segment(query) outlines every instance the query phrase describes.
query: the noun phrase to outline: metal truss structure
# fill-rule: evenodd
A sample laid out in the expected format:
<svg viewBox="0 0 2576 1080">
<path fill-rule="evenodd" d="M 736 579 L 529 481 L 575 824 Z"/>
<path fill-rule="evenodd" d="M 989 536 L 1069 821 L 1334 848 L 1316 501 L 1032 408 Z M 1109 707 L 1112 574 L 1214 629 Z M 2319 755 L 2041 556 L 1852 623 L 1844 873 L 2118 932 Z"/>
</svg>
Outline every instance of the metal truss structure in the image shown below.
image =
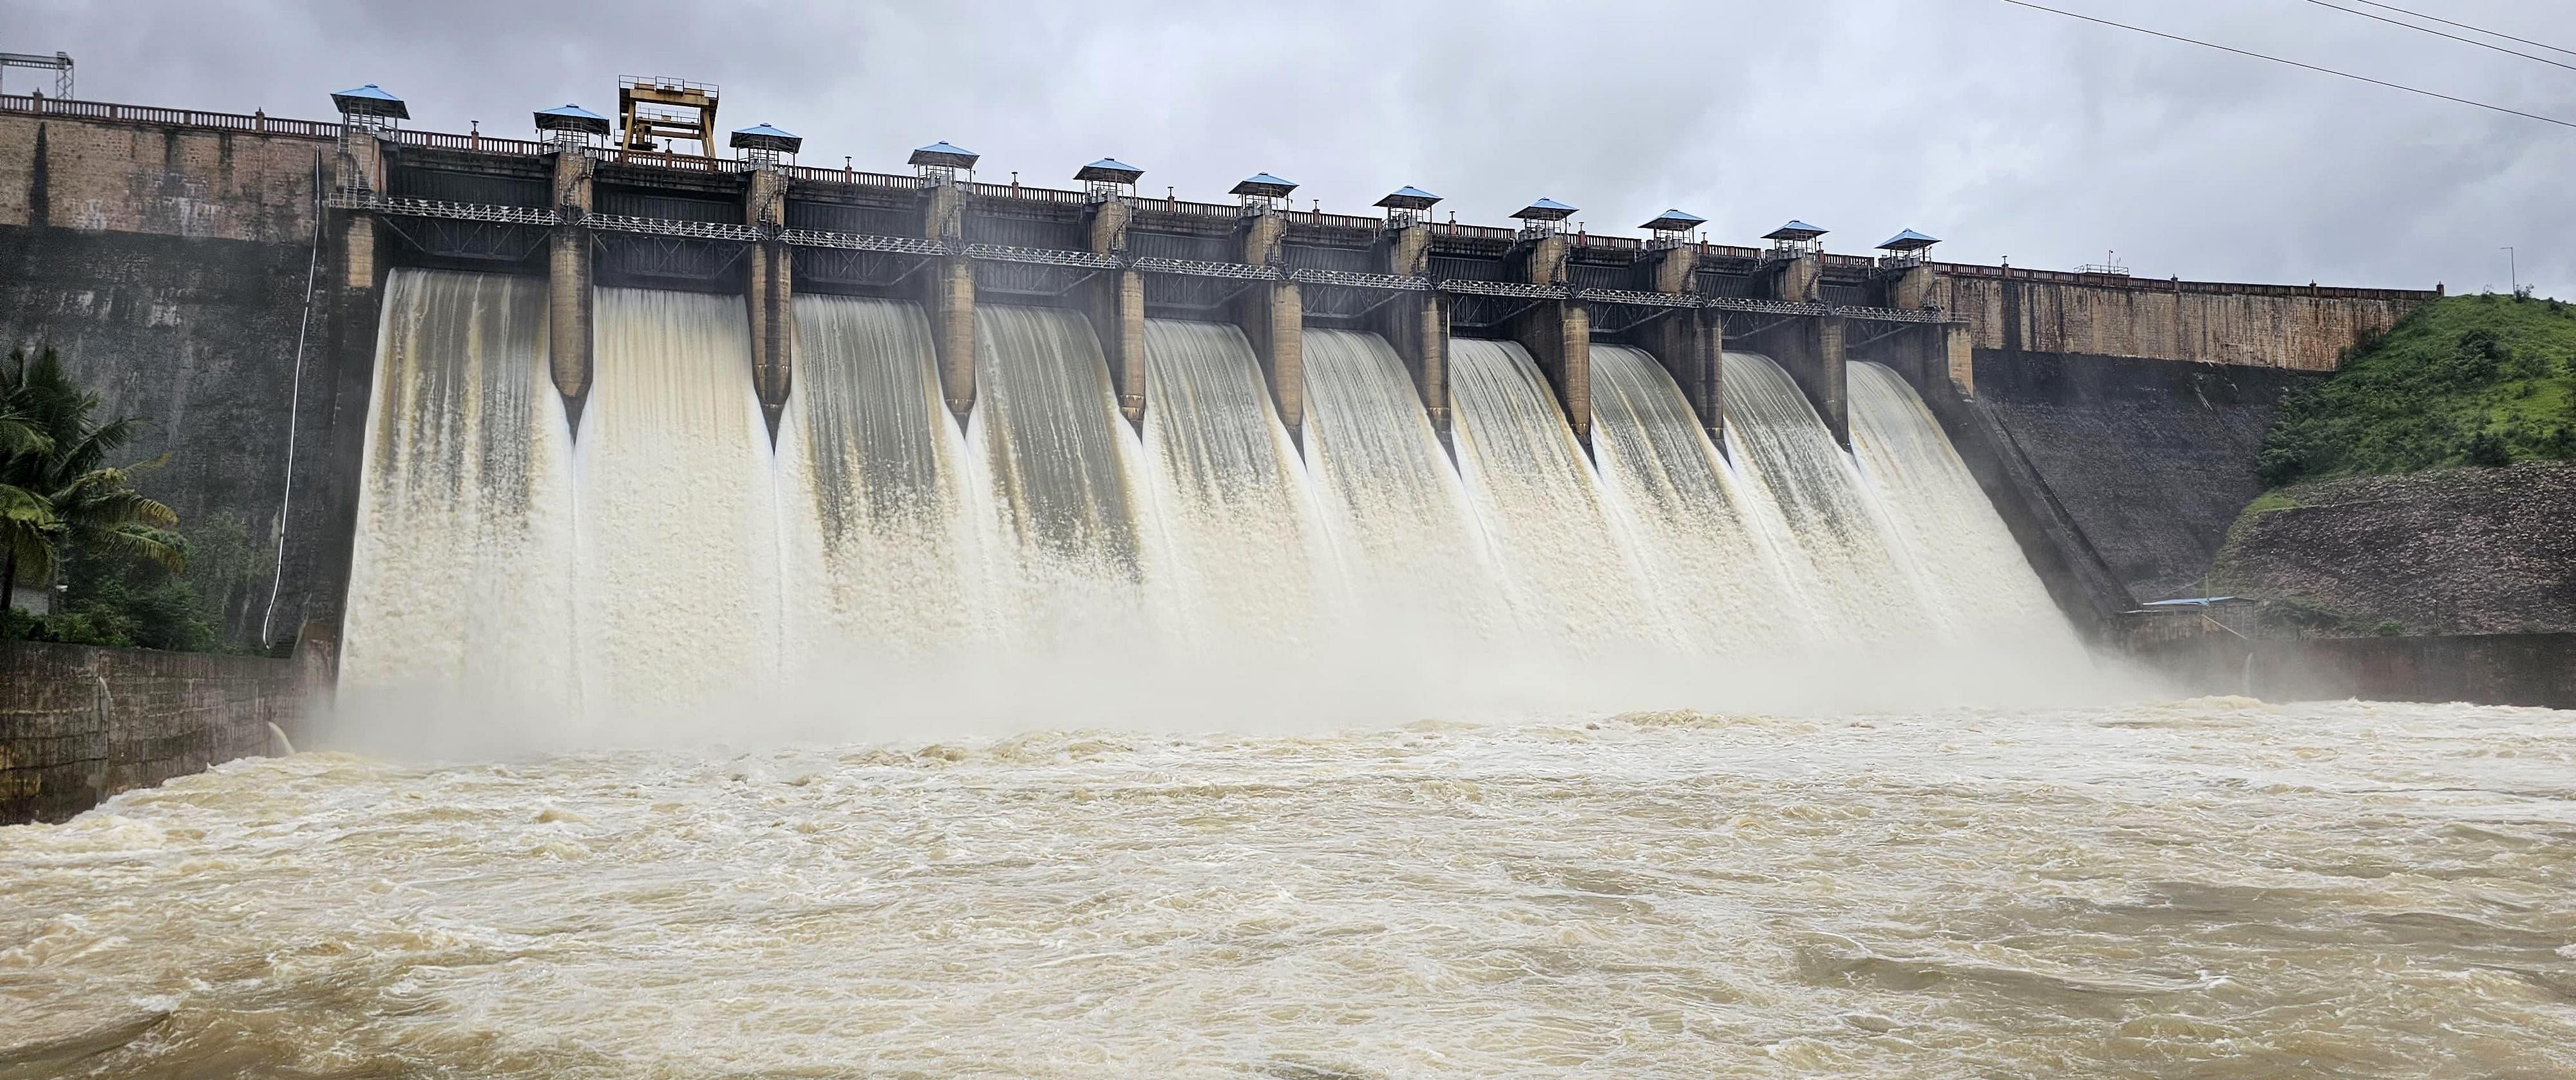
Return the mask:
<svg viewBox="0 0 2576 1080">
<path fill-rule="evenodd" d="M 1457 278 L 1439 279 L 1327 269 L 1285 269 L 1275 266 L 1156 257 L 1104 256 L 1088 252 L 857 233 L 592 213 L 578 217 L 578 222 L 600 230 L 684 240 L 754 243 L 773 238 L 795 247 L 926 257 L 961 256 L 981 261 L 1062 267 L 1095 272 L 1125 268 L 1150 273 L 1256 281 L 1290 281 L 1333 289 L 1399 293 L 1434 289 L 1454 295 L 1540 302 L 1558 300 L 1631 308 L 1668 309 L 1702 308 L 1771 316 L 1828 316 L 1879 322 L 1938 323 L 1949 321 L 1942 308 L 1898 309 L 1734 297 Z M 325 200 L 330 207 L 408 218 L 529 226 L 551 226 L 572 221 L 556 209 L 462 203 L 386 196 L 362 189 L 341 189 Z M 486 245 L 496 254 L 470 257 L 500 257 L 507 246 L 496 240 Z M 851 280 L 881 280 L 881 272 L 855 274 Z M 1353 304 L 1336 299 L 1327 315 Z M 1630 326 L 1642 324 L 1654 315 L 1627 321 Z M 1360 305 L 1363 312 L 1384 301 Z"/>
</svg>

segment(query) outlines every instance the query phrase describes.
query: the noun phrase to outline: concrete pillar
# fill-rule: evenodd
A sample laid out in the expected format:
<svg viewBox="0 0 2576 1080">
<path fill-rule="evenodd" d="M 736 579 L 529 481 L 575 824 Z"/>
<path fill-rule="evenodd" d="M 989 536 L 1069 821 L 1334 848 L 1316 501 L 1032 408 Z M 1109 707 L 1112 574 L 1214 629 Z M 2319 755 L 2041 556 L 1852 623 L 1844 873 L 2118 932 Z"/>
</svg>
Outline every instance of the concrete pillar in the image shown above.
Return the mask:
<svg viewBox="0 0 2576 1080">
<path fill-rule="evenodd" d="M 1379 328 L 1406 364 L 1422 404 L 1438 439 L 1452 451 L 1447 362 L 1449 328 L 1447 299 L 1434 290 L 1392 300 L 1381 309 Z M 1422 223 L 1399 230 L 1390 246 L 1388 272 L 1399 276 L 1424 277 L 1428 274 L 1430 228 Z"/>
<path fill-rule="evenodd" d="M 1785 368 L 1804 393 L 1838 443 L 1848 448 L 1850 444 L 1846 382 L 1845 321 L 1842 317 L 1830 316 L 1799 316 L 1763 335 L 1773 345 L 1763 350 Z"/>
<path fill-rule="evenodd" d="M 582 221 L 592 207 L 592 177 L 596 162 L 581 153 L 558 153 L 555 160 L 554 199 L 559 211 L 567 220 L 554 227 L 548 241 L 549 364 L 552 381 L 564 399 L 566 414 L 575 436 L 593 372 L 593 265 L 591 231 Z"/>
<path fill-rule="evenodd" d="M 1816 303 L 1821 301 L 1821 258 L 1814 253 L 1773 263 L 1769 268 L 1770 298 L 1787 302 Z"/>
<path fill-rule="evenodd" d="M 1723 452 L 1723 352 L 1724 326 L 1722 313 L 1712 309 L 1680 309 L 1658 319 L 1647 327 L 1645 345 L 1673 376 L 1713 445 Z"/>
<path fill-rule="evenodd" d="M 1588 312 L 1581 304 L 1568 301 L 1547 301 L 1511 320 L 1512 335 L 1532 356 L 1554 390 L 1576 440 L 1589 452 L 1592 417 L 1589 378 L 1590 326 Z"/>
<path fill-rule="evenodd" d="M 1099 335 L 1120 410 L 1131 425 L 1141 427 L 1146 401 L 1144 334 L 1145 314 L 1143 276 L 1130 269 L 1100 274 L 1091 282 L 1087 315 Z M 1132 210 L 1126 202 L 1115 199 L 1094 204 L 1089 227 L 1091 253 L 1108 257 L 1124 251 Z"/>
<path fill-rule="evenodd" d="M 773 444 L 782 413 L 792 386 L 792 357 L 796 330 L 793 313 L 792 259 L 789 247 L 774 234 L 783 226 L 787 184 L 785 176 L 774 169 L 762 168 L 751 171 L 746 201 L 746 224 L 760 228 L 764 235 L 749 252 L 746 294 L 755 389 Z"/>
<path fill-rule="evenodd" d="M 1511 320 L 1510 332 L 1534 358 L 1547 377 L 1576 439 L 1589 453 L 1592 416 L 1589 380 L 1590 327 L 1588 313 L 1579 303 L 1570 301 L 1545 301 Z M 1568 244 L 1565 237 L 1552 234 L 1527 243 L 1515 253 L 1515 267 L 1521 280 L 1532 284 L 1549 285 L 1562 284 Z"/>
<path fill-rule="evenodd" d="M 926 272 L 924 304 L 932 328 L 943 394 L 950 410 L 962 423 L 970 413 L 976 397 L 975 286 L 971 261 L 962 254 L 938 257 L 938 264 Z M 955 185 L 943 184 L 929 188 L 924 218 L 926 238 L 962 244 L 963 204 L 962 193 Z"/>
<path fill-rule="evenodd" d="M 1303 400 L 1302 351 L 1302 294 L 1296 283 L 1282 280 L 1254 286 L 1235 302 L 1235 320 L 1248 338 L 1263 367 L 1272 402 L 1293 443 L 1302 449 Z M 1286 232 L 1285 216 L 1275 212 L 1246 217 L 1240 231 L 1242 262 L 1272 267 L 1280 263 L 1280 245 Z"/>
<path fill-rule="evenodd" d="M 1722 314 L 1709 308 L 1679 309 L 1656 319 L 1643 331 L 1644 344 L 1674 378 L 1714 447 L 1724 453 L 1722 376 L 1724 335 Z M 1655 253 L 1652 269 L 1655 291 L 1677 295 L 1691 292 L 1697 252 L 1695 246 L 1684 244 Z"/>
<path fill-rule="evenodd" d="M 1972 328 L 1965 322 L 1951 322 L 1939 325 L 1942 344 L 1942 358 L 1951 384 L 1962 398 L 1974 399 L 1975 385 L 1973 357 L 1974 336 Z"/>
<path fill-rule="evenodd" d="M 1274 408 L 1293 443 L 1302 450 L 1304 387 L 1302 369 L 1302 294 L 1295 282 L 1279 281 L 1255 285 L 1235 302 L 1235 322 L 1242 329 L 1260 361 Z"/>
<path fill-rule="evenodd" d="M 1262 213 L 1245 218 L 1240 230 L 1241 246 L 1241 261 L 1254 265 L 1272 265 L 1278 258 L 1280 245 L 1286 232 L 1285 214 L 1276 213 Z"/>
<path fill-rule="evenodd" d="M 1941 305 L 1941 299 L 1936 293 L 1936 279 L 1932 268 L 1927 262 L 1906 268 L 1888 283 L 1889 306 L 1902 309 L 1923 309 Z"/>
</svg>

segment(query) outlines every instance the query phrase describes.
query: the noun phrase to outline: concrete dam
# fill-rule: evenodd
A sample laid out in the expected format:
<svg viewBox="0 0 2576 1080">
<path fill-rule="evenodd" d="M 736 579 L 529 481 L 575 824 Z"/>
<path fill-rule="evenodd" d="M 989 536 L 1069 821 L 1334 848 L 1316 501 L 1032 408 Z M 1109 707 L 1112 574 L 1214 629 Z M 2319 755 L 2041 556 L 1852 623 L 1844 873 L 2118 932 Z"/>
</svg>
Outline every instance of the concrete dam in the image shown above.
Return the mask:
<svg viewBox="0 0 2576 1080">
<path fill-rule="evenodd" d="M 237 639 L 292 644 L 293 659 L 25 641 L 0 642 L 0 1076 L 326 1075 L 1487 1078 L 2571 1075 L 2576 742 L 2565 711 L 2270 694 L 2232 643 L 2214 686 L 2137 681 L 2139 600 L 2188 594 L 2255 483 L 2253 453 L 2276 400 L 2432 295 L 1946 264 L 1907 237 L 1872 259 L 1825 252 L 1803 224 L 1747 248 L 1705 242 L 1684 213 L 1608 237 L 1549 200 L 1502 228 L 1451 222 L 1435 195 L 1401 188 L 1369 218 L 1288 207 L 1288 182 L 1256 174 L 1226 203 L 1139 194 L 1133 165 L 1065 162 L 1065 187 L 979 182 L 956 146 L 922 147 L 909 175 L 798 167 L 777 128 L 745 128 L 739 156 L 403 130 L 363 111 L 329 122 L 0 97 L 0 335 L 54 352 L 106 415 L 148 416 L 142 482 L 181 516 L 197 586 Z M 2459 638 L 2370 638 L 2355 663 L 2494 661 Z"/>
<path fill-rule="evenodd" d="M 1994 661 L 2073 665 L 2110 615 L 2192 580 L 2238 505 L 2269 402 L 2431 293 L 2153 281 L 1936 262 L 1902 247 L 1875 259 L 1829 254 L 1794 222 L 1765 249 L 1705 243 L 1677 210 L 1631 238 L 1571 228 L 1572 207 L 1540 199 L 1509 229 L 1435 220 L 1433 195 L 1405 188 L 1374 218 L 1294 210 L 1287 181 L 1255 175 L 1228 205 L 1137 195 L 1134 167 L 1097 161 L 1069 189 L 975 182 L 973 154 L 943 143 L 914 152 L 912 175 L 795 166 L 755 147 L 731 158 L 30 98 L 0 100 L 0 219 L 0 253 L 17 265 L 9 336 L 106 369 L 120 408 L 173 419 L 167 438 L 205 473 L 173 480 L 182 514 L 238 515 L 275 561 L 227 610 L 239 630 L 332 642 L 346 689 L 440 684 L 598 715 L 674 710 L 771 685 L 901 687 L 894 709 L 1008 710 L 1022 692 L 976 673 L 998 651 L 1104 694 L 1129 679 L 1274 687 L 1284 711 L 1340 711 L 1362 697 L 1409 716 L 1493 698 L 1590 700 L 1623 685 L 1644 702 L 1677 679 L 1749 686 L 1822 652 L 1882 657 L 1889 685 L 1973 695 Z"/>
</svg>

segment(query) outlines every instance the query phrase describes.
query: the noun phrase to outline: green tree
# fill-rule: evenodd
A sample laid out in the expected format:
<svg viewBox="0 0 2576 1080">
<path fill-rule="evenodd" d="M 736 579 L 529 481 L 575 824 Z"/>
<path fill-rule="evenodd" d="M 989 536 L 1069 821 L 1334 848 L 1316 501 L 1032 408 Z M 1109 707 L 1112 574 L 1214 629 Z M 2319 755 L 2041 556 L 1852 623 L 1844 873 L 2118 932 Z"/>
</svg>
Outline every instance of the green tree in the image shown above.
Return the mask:
<svg viewBox="0 0 2576 1080">
<path fill-rule="evenodd" d="M 143 496 L 132 486 L 136 468 L 107 465 L 108 457 L 128 444 L 143 424 L 135 418 L 95 419 L 102 401 L 67 378 L 50 348 L 31 361 L 19 350 L 0 374 L 0 509 L 0 596 L 8 597 L 20 573 L 41 580 L 51 575 L 67 546 L 95 555 L 140 560 L 174 572 L 185 569 L 185 544 L 173 530 L 177 517 L 167 506 Z"/>
</svg>

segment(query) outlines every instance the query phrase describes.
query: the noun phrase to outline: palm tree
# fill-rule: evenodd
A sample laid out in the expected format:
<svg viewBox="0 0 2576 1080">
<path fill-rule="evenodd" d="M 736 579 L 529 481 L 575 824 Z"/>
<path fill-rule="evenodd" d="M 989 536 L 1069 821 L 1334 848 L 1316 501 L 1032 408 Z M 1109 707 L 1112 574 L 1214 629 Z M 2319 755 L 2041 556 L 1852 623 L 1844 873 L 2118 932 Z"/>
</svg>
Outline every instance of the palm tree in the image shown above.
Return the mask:
<svg viewBox="0 0 2576 1080">
<path fill-rule="evenodd" d="M 88 550 L 140 558 L 176 572 L 185 569 L 184 541 L 172 531 L 177 516 L 165 505 L 140 495 L 132 486 L 135 470 L 105 465 L 107 456 L 129 443 L 142 425 L 132 417 L 94 423 L 101 398 L 80 388 L 63 374 L 56 354 L 50 348 L 32 363 L 19 351 L 0 375 L 0 604 L 5 604 L 21 569 L 34 579 L 49 577 L 65 543 Z"/>
</svg>

